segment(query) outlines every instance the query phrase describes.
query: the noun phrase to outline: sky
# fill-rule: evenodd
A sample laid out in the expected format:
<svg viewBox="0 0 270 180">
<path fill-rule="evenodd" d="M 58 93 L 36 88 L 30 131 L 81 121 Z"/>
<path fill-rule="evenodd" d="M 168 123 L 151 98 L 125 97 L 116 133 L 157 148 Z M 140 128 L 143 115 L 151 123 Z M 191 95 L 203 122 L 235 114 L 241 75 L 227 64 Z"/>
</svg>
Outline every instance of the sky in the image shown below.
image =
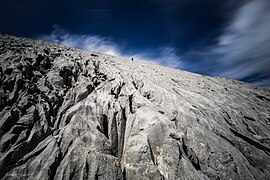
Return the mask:
<svg viewBox="0 0 270 180">
<path fill-rule="evenodd" d="M 121 56 L 149 62 L 211 76 L 221 76 L 251 83 L 270 88 L 270 0 L 135 0 L 78 0 L 74 1 L 68 0 L 48 0 L 43 2 L 35 0 L 0 0 L 0 32 L 58 43 L 92 51 L 97 51 L 113 55 Z"/>
</svg>

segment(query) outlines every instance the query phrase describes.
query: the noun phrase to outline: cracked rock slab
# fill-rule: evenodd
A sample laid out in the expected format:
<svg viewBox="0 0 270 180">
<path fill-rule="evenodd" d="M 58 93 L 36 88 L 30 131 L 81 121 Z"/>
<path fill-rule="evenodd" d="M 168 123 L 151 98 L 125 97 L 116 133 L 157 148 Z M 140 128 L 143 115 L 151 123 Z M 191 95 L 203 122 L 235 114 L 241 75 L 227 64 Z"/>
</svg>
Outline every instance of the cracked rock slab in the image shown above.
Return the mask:
<svg viewBox="0 0 270 180">
<path fill-rule="evenodd" d="M 270 175 L 270 91 L 250 84 L 218 77 L 210 77 L 183 71 L 99 53 L 90 52 L 55 44 L 1 34 L 0 39 L 2 46 L 0 52 L 0 179 L 102 179 L 106 180 L 115 179 L 193 179 L 269 179 Z"/>
</svg>

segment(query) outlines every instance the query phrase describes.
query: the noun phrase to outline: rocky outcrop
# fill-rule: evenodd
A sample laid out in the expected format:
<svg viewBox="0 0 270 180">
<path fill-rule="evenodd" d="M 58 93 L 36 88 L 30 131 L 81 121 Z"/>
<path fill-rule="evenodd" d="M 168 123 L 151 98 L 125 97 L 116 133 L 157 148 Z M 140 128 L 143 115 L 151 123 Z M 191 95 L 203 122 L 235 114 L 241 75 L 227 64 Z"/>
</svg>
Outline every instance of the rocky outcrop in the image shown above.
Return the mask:
<svg viewBox="0 0 270 180">
<path fill-rule="evenodd" d="M 93 53 L 72 48 L 44 42 L 10 36 L 1 34 L 0 40 L 0 179 L 149 179 L 269 179 L 270 175 L 270 91 L 253 85 L 217 77 L 209 77 L 164 67 L 157 65 L 138 62 L 99 53 Z"/>
</svg>

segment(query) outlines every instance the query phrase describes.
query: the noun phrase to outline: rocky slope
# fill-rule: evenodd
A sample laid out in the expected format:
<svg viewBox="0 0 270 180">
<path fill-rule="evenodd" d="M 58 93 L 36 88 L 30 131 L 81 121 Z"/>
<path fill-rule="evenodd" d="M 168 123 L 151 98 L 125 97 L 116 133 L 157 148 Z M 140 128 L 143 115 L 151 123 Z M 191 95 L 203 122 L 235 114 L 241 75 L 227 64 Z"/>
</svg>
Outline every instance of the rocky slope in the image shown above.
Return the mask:
<svg viewBox="0 0 270 180">
<path fill-rule="evenodd" d="M 141 179 L 270 179 L 270 91 L 256 86 L 222 78 L 214 78 L 168 68 L 157 65 L 144 63 L 97 53 L 93 53 L 76 49 L 44 42 L 10 36 L 1 34 L 0 40 L 0 179 Z"/>
</svg>

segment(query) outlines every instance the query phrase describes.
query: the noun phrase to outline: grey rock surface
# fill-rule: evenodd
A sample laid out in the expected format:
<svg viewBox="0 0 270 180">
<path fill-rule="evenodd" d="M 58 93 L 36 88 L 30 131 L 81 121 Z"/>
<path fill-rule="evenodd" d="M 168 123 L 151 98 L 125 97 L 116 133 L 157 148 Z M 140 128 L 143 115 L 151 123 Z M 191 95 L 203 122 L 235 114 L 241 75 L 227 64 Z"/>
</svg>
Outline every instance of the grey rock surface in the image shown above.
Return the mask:
<svg viewBox="0 0 270 180">
<path fill-rule="evenodd" d="M 270 179 L 270 91 L 253 85 L 218 77 L 210 77 L 164 67 L 93 52 L 84 51 L 64 46 L 0 34 L 0 179 L 104 179 L 108 180 L 115 179 L 206 179 Z"/>
</svg>

